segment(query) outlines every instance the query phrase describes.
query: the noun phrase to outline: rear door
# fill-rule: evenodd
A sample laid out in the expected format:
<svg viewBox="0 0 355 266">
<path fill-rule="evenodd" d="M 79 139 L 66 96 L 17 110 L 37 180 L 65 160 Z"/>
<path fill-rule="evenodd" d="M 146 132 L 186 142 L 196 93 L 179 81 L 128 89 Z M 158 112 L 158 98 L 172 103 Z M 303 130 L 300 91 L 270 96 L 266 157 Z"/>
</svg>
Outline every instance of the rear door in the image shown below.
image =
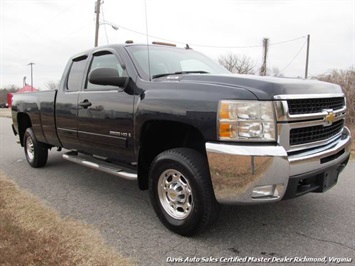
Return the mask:
<svg viewBox="0 0 355 266">
<path fill-rule="evenodd" d="M 86 83 L 78 98 L 78 137 L 83 150 L 92 154 L 116 159 L 125 161 L 132 156 L 133 152 L 131 145 L 131 140 L 133 136 L 133 107 L 134 95 L 130 95 L 125 92 L 123 88 L 112 86 L 91 84 L 86 77 Z M 99 68 L 115 68 L 120 76 L 127 76 L 122 60 L 114 50 L 104 50 L 93 54 L 87 75 L 94 69 Z"/>
<path fill-rule="evenodd" d="M 64 73 L 67 73 L 62 78 L 56 100 L 56 111 L 55 109 L 57 131 L 59 139 L 63 147 L 67 149 L 80 149 L 80 145 L 78 139 L 78 126 L 77 119 L 78 107 L 77 103 L 79 94 L 84 84 L 88 59 L 88 55 L 81 55 L 71 60 L 68 64 Z"/>
</svg>

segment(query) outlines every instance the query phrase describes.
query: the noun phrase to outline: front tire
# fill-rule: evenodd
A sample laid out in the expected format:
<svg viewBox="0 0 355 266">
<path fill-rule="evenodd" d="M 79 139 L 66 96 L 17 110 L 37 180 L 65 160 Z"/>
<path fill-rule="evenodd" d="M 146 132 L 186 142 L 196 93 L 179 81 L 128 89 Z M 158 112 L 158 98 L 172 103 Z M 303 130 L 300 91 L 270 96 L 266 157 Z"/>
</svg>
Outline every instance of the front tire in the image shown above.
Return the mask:
<svg viewBox="0 0 355 266">
<path fill-rule="evenodd" d="M 27 161 L 32 167 L 37 168 L 43 167 L 46 163 L 48 158 L 48 149 L 44 144 L 40 142 L 36 139 L 34 134 L 32 128 L 27 128 L 25 132 L 23 141 L 25 154 L 26 156 Z"/>
<path fill-rule="evenodd" d="M 150 196 L 152 204 L 157 215 L 163 224 L 170 230 L 178 234 L 185 236 L 191 236 L 201 232 L 214 223 L 218 216 L 220 207 L 214 196 L 207 161 L 200 153 L 194 150 L 186 148 L 179 148 L 163 152 L 156 157 L 152 164 L 150 171 Z"/>
</svg>

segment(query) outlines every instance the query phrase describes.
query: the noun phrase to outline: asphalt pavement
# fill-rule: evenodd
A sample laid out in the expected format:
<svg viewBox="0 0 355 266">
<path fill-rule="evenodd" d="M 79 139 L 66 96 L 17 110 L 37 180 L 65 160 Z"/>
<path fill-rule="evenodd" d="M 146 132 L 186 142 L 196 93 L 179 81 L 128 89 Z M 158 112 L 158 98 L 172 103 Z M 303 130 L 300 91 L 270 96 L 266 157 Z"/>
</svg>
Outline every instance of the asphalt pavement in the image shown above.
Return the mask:
<svg viewBox="0 0 355 266">
<path fill-rule="evenodd" d="M 34 169 L 27 164 L 23 150 L 17 143 L 11 129 L 11 119 L 0 117 L 0 169 L 22 188 L 27 190 L 46 202 L 50 206 L 55 209 L 64 217 L 69 217 L 80 220 L 100 230 L 106 241 L 124 255 L 133 259 L 140 265 L 172 265 L 177 262 L 206 264 L 208 261 L 215 265 L 232 265 L 237 264 L 252 265 L 259 260 L 258 265 L 267 265 L 271 262 L 282 265 L 305 264 L 316 260 L 331 265 L 337 264 L 329 259 L 344 259 L 354 265 L 355 243 L 355 162 L 351 162 L 341 174 L 337 185 L 328 192 L 320 194 L 312 193 L 296 199 L 266 205 L 248 206 L 224 206 L 219 219 L 214 227 L 205 233 L 191 238 L 182 237 L 167 230 L 158 220 L 149 201 L 148 193 L 140 191 L 135 182 L 125 180 L 68 162 L 62 159 L 63 152 L 51 151 L 46 168 Z"/>
</svg>

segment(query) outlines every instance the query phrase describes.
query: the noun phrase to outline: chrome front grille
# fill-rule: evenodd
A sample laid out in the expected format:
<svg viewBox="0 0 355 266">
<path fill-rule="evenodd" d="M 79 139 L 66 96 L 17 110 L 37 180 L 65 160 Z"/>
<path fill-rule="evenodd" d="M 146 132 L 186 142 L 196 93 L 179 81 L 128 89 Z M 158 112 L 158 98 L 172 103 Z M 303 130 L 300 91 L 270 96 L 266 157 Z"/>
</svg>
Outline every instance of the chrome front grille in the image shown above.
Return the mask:
<svg viewBox="0 0 355 266">
<path fill-rule="evenodd" d="M 305 99 L 297 99 L 287 100 L 289 114 L 293 115 L 302 114 L 318 113 L 328 109 L 334 110 L 338 110 L 342 109 L 345 105 L 344 97 L 335 97 L 337 98 Z"/>
<path fill-rule="evenodd" d="M 292 152 L 306 150 L 316 148 L 322 145 L 326 145 L 330 143 L 341 136 L 344 126 L 344 121 L 346 113 L 346 106 L 344 94 L 339 93 L 332 95 L 281 95 L 275 96 L 274 104 L 278 123 L 278 141 L 288 152 Z"/>
<path fill-rule="evenodd" d="M 321 125 L 301 128 L 297 128 L 291 129 L 290 134 L 290 146 L 316 142 L 326 140 L 335 136 L 341 132 L 344 124 L 344 120 L 340 120 L 336 122 L 329 126 L 325 126 Z"/>
</svg>

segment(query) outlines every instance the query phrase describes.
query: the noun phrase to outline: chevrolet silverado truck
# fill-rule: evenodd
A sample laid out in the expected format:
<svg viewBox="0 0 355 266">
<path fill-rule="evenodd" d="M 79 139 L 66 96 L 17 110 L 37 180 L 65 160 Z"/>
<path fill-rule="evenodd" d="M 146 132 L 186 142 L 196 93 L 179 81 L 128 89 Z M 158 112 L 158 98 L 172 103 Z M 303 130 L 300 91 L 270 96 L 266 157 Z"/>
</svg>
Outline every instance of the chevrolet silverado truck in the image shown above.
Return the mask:
<svg viewBox="0 0 355 266">
<path fill-rule="evenodd" d="M 350 132 L 344 124 L 346 113 L 346 98 L 341 88 L 337 85 L 311 80 L 289 79 L 232 74 L 210 59 L 188 47 L 180 48 L 159 44 L 148 45 L 130 44 L 102 46 L 79 54 L 69 60 L 57 90 L 14 95 L 12 109 L 13 129 L 23 147 L 27 161 L 33 167 L 43 167 L 47 161 L 49 148 L 67 149 L 63 155 L 64 159 L 130 180 L 136 180 L 140 190 L 149 190 L 151 203 L 161 222 L 171 231 L 188 237 L 204 230 L 216 220 L 221 204 L 254 204 L 275 202 L 300 196 L 310 192 L 324 192 L 336 184 L 340 173 L 349 160 L 351 140 Z"/>
</svg>

